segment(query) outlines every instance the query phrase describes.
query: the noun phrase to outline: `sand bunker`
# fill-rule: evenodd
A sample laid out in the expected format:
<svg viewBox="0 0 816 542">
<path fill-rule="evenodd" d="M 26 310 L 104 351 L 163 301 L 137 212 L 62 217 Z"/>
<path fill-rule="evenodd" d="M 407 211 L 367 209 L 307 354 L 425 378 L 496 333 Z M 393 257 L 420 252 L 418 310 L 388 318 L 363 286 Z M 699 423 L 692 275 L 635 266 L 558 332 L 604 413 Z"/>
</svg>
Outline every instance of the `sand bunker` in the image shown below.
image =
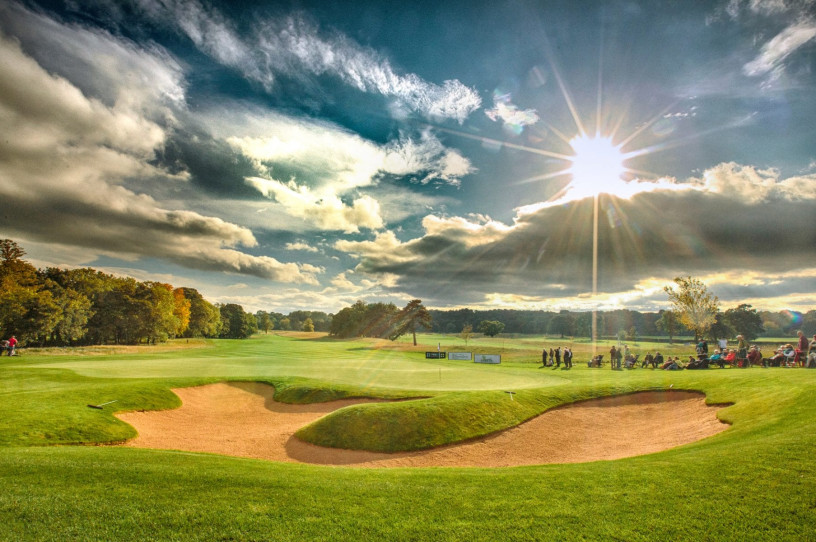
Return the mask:
<svg viewBox="0 0 816 542">
<path fill-rule="evenodd" d="M 435 466 L 494 467 L 581 462 L 616 459 L 656 452 L 696 441 L 725 430 L 729 426 L 716 419 L 716 406 L 706 406 L 704 395 L 692 392 L 646 392 L 582 402 L 553 409 L 516 427 L 479 439 L 418 452 L 382 453 L 324 448 L 301 441 L 293 436 L 299 428 L 337 409 L 366 400 L 346 400 L 306 405 L 289 405 L 273 401 L 274 388 L 262 383 L 222 383 L 205 386 L 172 390 L 182 399 L 183 406 L 177 410 L 121 413 L 116 416 L 135 427 L 139 435 L 124 446 L 205 452 L 278 461 L 366 467 L 422 467 Z"/>
</svg>

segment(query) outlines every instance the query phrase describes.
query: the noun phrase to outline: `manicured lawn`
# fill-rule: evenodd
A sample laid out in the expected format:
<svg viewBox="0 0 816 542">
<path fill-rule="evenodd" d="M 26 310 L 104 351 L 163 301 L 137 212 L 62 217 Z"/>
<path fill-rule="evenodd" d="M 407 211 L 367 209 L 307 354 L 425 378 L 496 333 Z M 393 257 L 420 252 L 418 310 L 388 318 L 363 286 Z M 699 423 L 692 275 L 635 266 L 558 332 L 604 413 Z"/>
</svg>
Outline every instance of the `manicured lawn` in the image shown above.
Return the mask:
<svg viewBox="0 0 816 542">
<path fill-rule="evenodd" d="M 478 349 L 504 349 L 502 366 L 482 366 L 466 362 L 426 360 L 422 354 L 444 339 L 462 341 L 450 336 L 423 336 L 416 350 L 408 342 L 336 341 L 298 336 L 267 336 L 245 341 L 217 341 L 191 349 L 138 349 L 136 353 L 106 354 L 25 353 L 17 358 L 1 358 L 0 370 L 0 540 L 816 540 L 816 371 L 797 369 L 735 369 L 670 372 L 648 370 L 618 371 L 586 368 L 585 346 L 571 371 L 538 368 L 536 362 L 545 338 L 477 341 Z M 417 448 L 486 433 L 517 423 L 562 402 L 647 389 L 687 389 L 703 391 L 711 403 L 734 403 L 719 414 L 734 426 L 706 440 L 665 452 L 616 461 L 497 469 L 360 469 L 283 464 L 202 454 L 92 446 L 43 446 L 49 444 L 108 442 L 133 437 L 133 429 L 112 417 L 110 408 L 131 409 L 173 408 L 179 402 L 169 388 L 227 379 L 267 381 L 277 386 L 278 397 L 294 403 L 341 396 L 427 397 L 419 401 L 372 404 L 341 410 L 306 429 L 336 445 L 355 441 L 358 447 L 389 449 Z M 118 400 L 100 412 L 85 405 Z M 517 391 L 511 402 L 505 391 Z"/>
</svg>

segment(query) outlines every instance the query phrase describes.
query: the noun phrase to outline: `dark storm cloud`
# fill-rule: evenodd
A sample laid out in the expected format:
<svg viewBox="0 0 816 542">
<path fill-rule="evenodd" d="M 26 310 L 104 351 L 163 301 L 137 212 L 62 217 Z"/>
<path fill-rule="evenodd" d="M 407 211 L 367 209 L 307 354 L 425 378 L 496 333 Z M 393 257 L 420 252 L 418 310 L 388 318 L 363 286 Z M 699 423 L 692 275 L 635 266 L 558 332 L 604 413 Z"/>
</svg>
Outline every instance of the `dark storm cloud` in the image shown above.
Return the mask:
<svg viewBox="0 0 816 542">
<path fill-rule="evenodd" d="M 601 196 L 598 247 L 599 269 L 599 291 L 611 293 L 630 290 L 640 281 L 654 277 L 670 278 L 678 275 L 735 272 L 781 273 L 812 265 L 816 252 L 816 201 L 808 199 L 745 202 L 735 195 L 725 195 L 689 189 L 681 191 L 660 191 L 639 193 L 630 200 Z M 590 199 L 540 209 L 534 213 L 518 217 L 515 226 L 498 240 L 471 246 L 457 234 L 447 239 L 438 233 L 401 244 L 401 256 L 395 259 L 393 246 L 380 254 L 373 249 L 362 250 L 359 270 L 371 273 L 390 273 L 398 276 L 397 288 L 409 291 L 431 288 L 449 302 L 475 301 L 485 294 L 500 293 L 536 296 L 572 296 L 592 291 L 592 203 Z"/>
<path fill-rule="evenodd" d="M 203 130 L 189 128 L 176 130 L 169 135 L 162 150 L 157 153 L 157 165 L 175 173 L 188 172 L 192 183 L 210 193 L 233 198 L 262 199 L 258 191 L 245 183 L 245 178 L 260 175 L 259 170 L 252 161 L 243 154 L 235 150 L 227 143 L 211 136 Z"/>
</svg>

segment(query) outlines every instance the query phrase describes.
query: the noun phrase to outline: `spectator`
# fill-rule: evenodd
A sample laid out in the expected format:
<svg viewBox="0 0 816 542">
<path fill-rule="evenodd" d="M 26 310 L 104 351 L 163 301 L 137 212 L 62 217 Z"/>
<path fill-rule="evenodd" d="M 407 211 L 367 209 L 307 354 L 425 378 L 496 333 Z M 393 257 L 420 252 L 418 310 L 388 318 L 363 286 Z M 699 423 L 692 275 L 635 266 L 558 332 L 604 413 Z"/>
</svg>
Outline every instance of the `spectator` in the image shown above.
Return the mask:
<svg viewBox="0 0 816 542">
<path fill-rule="evenodd" d="M 646 366 L 654 363 L 654 356 L 650 353 L 652 352 L 647 352 L 641 365 L 641 368 L 645 368 Z"/>
<path fill-rule="evenodd" d="M 15 355 L 15 350 L 18 343 L 17 339 L 13 334 L 10 339 L 8 341 L 8 356 L 12 356 Z"/>
<path fill-rule="evenodd" d="M 652 362 L 653 369 L 656 369 L 659 365 L 662 368 L 664 361 L 663 355 L 658 351 L 657 351 Z"/>
<path fill-rule="evenodd" d="M 718 348 L 714 353 L 709 359 L 710 364 L 711 363 L 716 363 L 720 368 L 724 368 L 724 360 L 720 350 Z"/>
<path fill-rule="evenodd" d="M 747 356 L 747 361 L 749 366 L 758 365 L 762 360 L 761 353 L 757 346 L 750 346 Z"/>
<path fill-rule="evenodd" d="M 568 347 L 564 347 L 564 355 L 563 353 L 565 369 L 566 368 L 568 369 L 572 368 L 572 353 L 570 348 Z"/>
<path fill-rule="evenodd" d="M 730 349 L 727 353 L 724 358 L 724 362 L 725 362 L 729 363 L 733 368 L 735 366 L 737 359 L 737 353 L 734 349 Z"/>
<path fill-rule="evenodd" d="M 744 339 L 743 335 L 737 335 L 737 357 L 742 360 L 746 359 L 747 355 L 748 345 L 747 341 Z"/>
<path fill-rule="evenodd" d="M 805 365 L 809 368 L 816 368 L 816 335 L 814 335 L 812 340 L 809 345 L 809 350 L 808 352 L 807 365 Z"/>
<path fill-rule="evenodd" d="M 808 350 L 808 343 L 807 339 L 804 334 L 800 329 L 797 333 L 798 337 L 797 346 L 795 352 L 794 365 L 804 366 L 804 355 Z"/>
</svg>

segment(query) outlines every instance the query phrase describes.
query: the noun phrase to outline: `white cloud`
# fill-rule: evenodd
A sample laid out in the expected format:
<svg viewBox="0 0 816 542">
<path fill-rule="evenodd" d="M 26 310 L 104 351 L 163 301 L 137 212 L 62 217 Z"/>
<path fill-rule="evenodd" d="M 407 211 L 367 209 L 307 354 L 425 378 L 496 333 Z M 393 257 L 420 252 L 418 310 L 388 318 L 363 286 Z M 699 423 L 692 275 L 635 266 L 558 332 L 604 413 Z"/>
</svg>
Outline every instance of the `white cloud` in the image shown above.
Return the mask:
<svg viewBox="0 0 816 542">
<path fill-rule="evenodd" d="M 285 247 L 287 251 L 288 250 L 299 251 L 303 251 L 317 253 L 318 249 L 315 247 L 306 243 L 300 242 L 295 243 L 286 243 Z"/>
<path fill-rule="evenodd" d="M 797 176 L 784 179 L 780 179 L 780 173 L 776 170 L 761 170 L 751 166 L 744 166 L 731 162 L 720 164 L 705 171 L 701 179 L 692 179 L 692 182 L 698 184 L 704 191 L 725 195 L 733 195 L 743 201 L 753 204 L 777 200 L 811 200 L 816 199 L 816 175 Z"/>
<path fill-rule="evenodd" d="M 757 57 L 743 66 L 743 72 L 749 76 L 759 76 L 774 72 L 784 60 L 798 49 L 816 37 L 816 22 L 807 20 L 795 23 L 785 29 L 765 44 Z"/>
<path fill-rule="evenodd" d="M 403 136 L 399 140 L 389 143 L 385 148 L 385 155 L 382 170 L 387 173 L 398 175 L 413 175 L 426 172 L 420 181 L 423 185 L 434 181 L 438 181 L 455 186 L 460 186 L 461 178 L 477 171 L 469 160 L 463 156 L 456 150 L 445 148 L 441 142 L 430 130 L 426 129 L 420 135 L 418 140 Z"/>
<path fill-rule="evenodd" d="M 0 193 L 5 209 L 0 224 L 7 233 L 35 240 L 84 247 L 121 254 L 163 258 L 189 267 L 242 273 L 287 282 L 316 283 L 316 269 L 280 262 L 272 258 L 247 254 L 234 249 L 237 245 L 254 246 L 257 242 L 249 229 L 215 218 L 190 211 L 165 209 L 147 194 L 139 194 L 126 187 L 130 179 L 166 177 L 163 172 L 150 165 L 156 149 L 164 145 L 165 135 L 163 128 L 131 108 L 132 102 L 107 104 L 85 95 L 67 79 L 49 73 L 22 51 L 19 43 L 0 34 L 0 115 L 3 121 L 0 130 Z"/>
<path fill-rule="evenodd" d="M 32 12 L 15 3 L 0 5 L 0 27 L 20 41 L 26 53 L 48 72 L 70 81 L 85 95 L 92 96 L 107 106 L 139 112 L 149 117 L 164 118 L 172 114 L 166 106 L 183 104 L 185 96 L 182 68 L 166 51 L 155 45 L 137 45 L 120 37 L 115 37 L 102 30 L 61 23 L 44 15 Z"/>
<path fill-rule="evenodd" d="M 361 229 L 377 229 L 383 226 L 379 202 L 370 195 L 359 195 L 357 189 L 375 186 L 383 173 L 401 176 L 414 175 L 424 184 L 432 181 L 458 186 L 461 177 L 475 171 L 469 161 L 456 151 L 445 147 L 431 131 L 426 129 L 416 138 L 405 136 L 381 146 L 329 123 L 303 120 L 265 112 L 238 109 L 214 111 L 204 115 L 215 136 L 224 139 L 238 152 L 251 159 L 262 176 L 249 177 L 245 181 L 265 196 L 275 200 L 288 215 L 300 218 L 319 228 L 355 232 Z"/>
<path fill-rule="evenodd" d="M 520 133 L 522 129 L 526 126 L 534 124 L 540 120 L 536 110 L 532 109 L 521 110 L 506 97 L 494 99 L 494 109 L 485 109 L 485 113 L 492 121 L 502 121 L 506 128 L 515 133 Z"/>
<path fill-rule="evenodd" d="M 195 0 L 136 0 L 148 14 L 159 21 L 173 23 L 203 51 L 222 63 L 238 70 L 248 78 L 259 82 L 269 89 L 279 73 L 294 77 L 332 75 L 360 91 L 379 94 L 396 100 L 415 111 L 430 117 L 455 119 L 461 123 L 481 105 L 481 100 L 475 91 L 456 80 L 449 80 L 440 85 L 428 82 L 413 74 L 400 74 L 378 53 L 355 42 L 347 36 L 337 33 L 323 36 L 317 27 L 302 18 L 264 19 L 257 20 L 251 32 L 240 32 L 219 12 Z"/>
<path fill-rule="evenodd" d="M 429 236 L 438 236 L 456 240 L 468 248 L 494 242 L 504 237 L 513 227 L 494 220 L 489 217 L 478 215 L 471 216 L 471 220 L 460 217 L 443 218 L 432 215 L 428 215 L 423 219 L 422 224 L 425 230 L 425 234 Z"/>
<path fill-rule="evenodd" d="M 295 185 L 291 183 L 285 184 L 275 180 L 254 177 L 246 180 L 266 197 L 274 198 L 290 215 L 305 219 L 324 230 L 339 230 L 348 233 L 358 232 L 360 228 L 377 229 L 384 225 L 380 215 L 378 201 L 366 195 L 354 200 L 350 205 L 345 204 L 338 196 L 326 193 L 318 194 L 312 192 L 308 187 Z"/>
</svg>

